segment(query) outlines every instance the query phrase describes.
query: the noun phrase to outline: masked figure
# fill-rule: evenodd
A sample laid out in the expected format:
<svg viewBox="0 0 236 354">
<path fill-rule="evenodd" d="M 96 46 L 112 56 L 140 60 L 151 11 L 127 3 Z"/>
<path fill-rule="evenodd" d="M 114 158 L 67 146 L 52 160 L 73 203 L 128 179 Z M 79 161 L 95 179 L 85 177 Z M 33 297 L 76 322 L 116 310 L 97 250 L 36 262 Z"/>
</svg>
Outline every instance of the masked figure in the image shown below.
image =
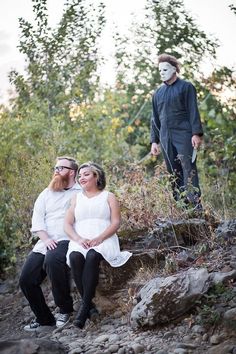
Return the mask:
<svg viewBox="0 0 236 354">
<path fill-rule="evenodd" d="M 202 142 L 203 131 L 197 104 L 196 91 L 194 86 L 189 82 L 179 78 L 178 74 L 180 71 L 179 64 L 176 58 L 170 55 L 163 54 L 158 57 L 158 65 L 160 74 L 163 84 L 157 89 L 153 95 L 152 102 L 151 135 L 151 154 L 158 155 L 161 147 L 168 171 L 173 177 L 173 195 L 176 201 L 182 197 L 187 204 L 191 204 L 199 210 L 201 209 L 200 196 L 201 194 L 196 164 L 196 152 Z"/>
</svg>

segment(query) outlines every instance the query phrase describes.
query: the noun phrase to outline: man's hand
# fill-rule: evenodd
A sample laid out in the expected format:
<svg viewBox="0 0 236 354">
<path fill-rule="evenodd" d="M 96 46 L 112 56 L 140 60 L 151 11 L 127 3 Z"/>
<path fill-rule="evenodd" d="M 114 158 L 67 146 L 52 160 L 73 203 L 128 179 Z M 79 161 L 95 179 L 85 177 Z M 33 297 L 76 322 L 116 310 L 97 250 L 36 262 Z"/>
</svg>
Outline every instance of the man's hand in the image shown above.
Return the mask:
<svg viewBox="0 0 236 354">
<path fill-rule="evenodd" d="M 201 137 L 197 135 L 193 135 L 191 140 L 193 148 L 198 149 L 202 143 L 202 139 L 203 141 L 202 137 Z"/>
<path fill-rule="evenodd" d="M 57 244 L 58 242 L 54 240 L 47 238 L 49 239 L 47 239 L 43 241 L 47 249 L 52 250 L 56 248 L 57 246 Z"/>
<path fill-rule="evenodd" d="M 151 154 L 155 156 L 159 155 L 160 153 L 160 145 L 156 143 L 152 143 L 151 148 Z"/>
</svg>

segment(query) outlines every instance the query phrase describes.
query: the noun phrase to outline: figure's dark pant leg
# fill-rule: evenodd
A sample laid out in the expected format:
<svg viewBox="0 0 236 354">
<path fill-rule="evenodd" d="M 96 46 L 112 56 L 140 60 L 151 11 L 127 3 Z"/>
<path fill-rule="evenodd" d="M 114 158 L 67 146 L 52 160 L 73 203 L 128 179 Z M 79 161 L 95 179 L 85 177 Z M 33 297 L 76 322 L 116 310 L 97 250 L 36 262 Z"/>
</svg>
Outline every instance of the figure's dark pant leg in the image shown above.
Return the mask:
<svg viewBox="0 0 236 354">
<path fill-rule="evenodd" d="M 43 265 L 45 256 L 40 253 L 31 252 L 28 256 L 23 266 L 19 281 L 20 288 L 27 299 L 31 308 L 34 313 L 36 317 L 37 322 L 43 325 L 50 325 L 55 323 L 55 319 L 49 308 L 46 303 L 42 290 L 40 286 L 42 282 L 46 277 L 46 273 L 43 268 Z"/>
<path fill-rule="evenodd" d="M 187 197 L 190 203 L 197 204 L 201 195 L 201 189 L 200 191 L 199 181 L 196 163 L 196 159 L 192 164 L 191 157 L 191 156 L 179 154 L 179 160 L 180 160 L 183 172 L 184 188 L 185 189 L 187 193 Z"/>
<path fill-rule="evenodd" d="M 180 193 L 183 192 L 184 188 L 184 177 L 181 162 L 178 157 L 178 153 L 176 149 L 172 144 L 170 141 L 166 147 L 164 151 L 163 149 L 163 154 L 167 170 L 171 175 L 171 184 L 173 192 L 173 195 L 175 200 L 179 200 Z"/>
<path fill-rule="evenodd" d="M 44 262 L 44 265 L 46 272 L 50 279 L 52 288 L 52 293 L 54 298 L 55 304 L 59 307 L 60 313 L 69 313 L 73 312 L 73 302 L 72 298 L 70 294 L 70 273 L 69 268 L 66 263 L 66 255 L 68 248 L 69 241 L 60 241 L 55 249 L 47 251 Z"/>
</svg>

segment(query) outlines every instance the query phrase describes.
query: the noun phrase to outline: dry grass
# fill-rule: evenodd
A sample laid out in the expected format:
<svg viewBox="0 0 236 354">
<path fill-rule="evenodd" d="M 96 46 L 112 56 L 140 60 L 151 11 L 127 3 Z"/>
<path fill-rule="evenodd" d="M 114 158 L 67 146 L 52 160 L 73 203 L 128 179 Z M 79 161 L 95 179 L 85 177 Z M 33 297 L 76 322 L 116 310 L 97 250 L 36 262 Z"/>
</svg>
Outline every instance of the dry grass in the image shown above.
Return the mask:
<svg viewBox="0 0 236 354">
<path fill-rule="evenodd" d="M 138 165 L 131 165 L 124 170 L 113 169 L 111 173 L 112 178 L 109 182 L 110 186 L 118 197 L 120 202 L 122 214 L 122 223 L 120 231 L 127 231 L 146 230 L 152 228 L 156 220 L 187 220 L 193 216 L 192 210 L 184 208 L 180 201 L 177 204 L 172 195 L 172 191 L 169 176 L 164 165 L 158 166 L 156 167 L 154 175 L 149 175 L 145 167 Z M 213 218 L 218 220 L 218 215 L 213 212 L 213 208 L 207 202 L 204 206 L 204 216 L 208 219 Z"/>
</svg>

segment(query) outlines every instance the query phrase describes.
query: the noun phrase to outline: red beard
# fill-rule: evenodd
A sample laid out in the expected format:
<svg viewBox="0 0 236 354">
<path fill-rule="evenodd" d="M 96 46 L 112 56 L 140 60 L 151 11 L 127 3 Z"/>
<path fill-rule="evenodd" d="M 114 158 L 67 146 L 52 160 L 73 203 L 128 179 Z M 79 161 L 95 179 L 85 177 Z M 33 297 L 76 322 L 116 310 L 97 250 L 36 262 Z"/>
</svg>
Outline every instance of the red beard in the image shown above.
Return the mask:
<svg viewBox="0 0 236 354">
<path fill-rule="evenodd" d="M 54 175 L 50 183 L 49 184 L 48 188 L 52 190 L 53 191 L 61 191 L 67 188 L 69 180 L 69 174 L 62 176 L 59 174 L 55 174 L 57 175 Z"/>
</svg>

